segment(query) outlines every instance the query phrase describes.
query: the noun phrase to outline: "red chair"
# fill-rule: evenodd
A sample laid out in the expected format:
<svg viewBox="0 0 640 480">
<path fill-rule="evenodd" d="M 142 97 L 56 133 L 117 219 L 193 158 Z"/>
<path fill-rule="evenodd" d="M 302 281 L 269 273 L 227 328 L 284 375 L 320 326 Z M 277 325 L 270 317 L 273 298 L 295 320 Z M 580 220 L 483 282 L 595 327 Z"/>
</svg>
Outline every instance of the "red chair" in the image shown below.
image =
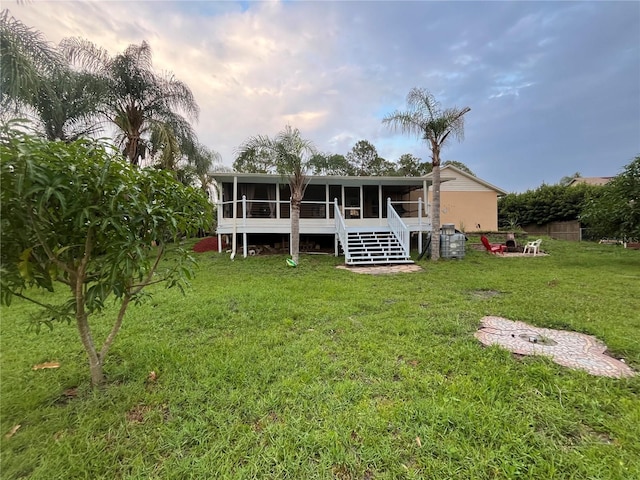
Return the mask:
<svg viewBox="0 0 640 480">
<path fill-rule="evenodd" d="M 481 240 L 487 251 L 488 251 L 493 254 L 498 254 L 496 253 L 504 254 L 504 252 L 507 248 L 506 245 L 498 244 L 491 244 L 486 236 L 482 235 Z"/>
</svg>

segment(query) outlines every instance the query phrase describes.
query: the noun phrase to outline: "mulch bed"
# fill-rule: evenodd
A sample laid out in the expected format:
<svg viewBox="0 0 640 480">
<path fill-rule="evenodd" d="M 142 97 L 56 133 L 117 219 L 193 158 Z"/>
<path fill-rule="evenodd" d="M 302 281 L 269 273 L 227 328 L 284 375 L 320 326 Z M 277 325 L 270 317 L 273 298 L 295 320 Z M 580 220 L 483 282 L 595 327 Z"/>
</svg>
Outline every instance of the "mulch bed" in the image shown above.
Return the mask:
<svg viewBox="0 0 640 480">
<path fill-rule="evenodd" d="M 198 253 L 202 253 L 210 251 L 218 252 L 218 241 L 216 237 L 206 237 L 196 243 L 193 247 L 193 251 Z M 223 242 L 223 249 L 225 246 Z"/>
</svg>

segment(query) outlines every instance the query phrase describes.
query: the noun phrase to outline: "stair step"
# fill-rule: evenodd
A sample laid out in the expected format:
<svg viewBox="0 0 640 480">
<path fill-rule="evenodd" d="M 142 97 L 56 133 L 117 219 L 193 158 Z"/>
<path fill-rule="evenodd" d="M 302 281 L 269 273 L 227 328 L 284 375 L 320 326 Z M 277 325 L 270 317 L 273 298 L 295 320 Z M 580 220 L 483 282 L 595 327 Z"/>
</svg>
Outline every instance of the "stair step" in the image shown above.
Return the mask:
<svg viewBox="0 0 640 480">
<path fill-rule="evenodd" d="M 342 246 L 343 253 L 345 254 L 345 262 L 350 265 L 371 265 L 394 264 L 414 263 L 405 253 L 401 244 L 392 232 L 363 232 L 347 232 L 346 249 Z"/>
</svg>

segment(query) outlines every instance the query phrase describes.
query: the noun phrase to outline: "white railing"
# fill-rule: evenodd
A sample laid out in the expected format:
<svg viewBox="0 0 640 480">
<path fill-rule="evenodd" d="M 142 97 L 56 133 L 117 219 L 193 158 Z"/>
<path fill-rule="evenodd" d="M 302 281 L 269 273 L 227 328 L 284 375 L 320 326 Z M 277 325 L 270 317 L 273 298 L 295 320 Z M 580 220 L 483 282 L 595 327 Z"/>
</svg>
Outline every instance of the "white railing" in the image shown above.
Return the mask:
<svg viewBox="0 0 640 480">
<path fill-rule="evenodd" d="M 289 200 L 247 199 L 244 195 L 237 201 L 233 201 L 217 202 L 218 210 L 218 222 L 219 224 L 226 220 L 230 220 L 235 219 L 239 220 L 251 218 L 260 218 L 271 219 L 290 218 L 290 209 L 291 201 Z M 329 219 L 327 207 L 331 208 L 330 202 L 322 201 L 301 201 L 300 219 Z M 286 211 L 281 208 L 286 206 Z"/>
<path fill-rule="evenodd" d="M 406 224 L 402 220 L 401 218 L 393 207 L 389 197 L 387 200 L 387 218 L 388 224 L 392 232 L 396 237 L 402 246 L 403 249 L 406 256 L 409 257 L 410 243 L 410 239 L 409 230 Z"/>
<path fill-rule="evenodd" d="M 347 232 L 346 225 L 342 216 L 337 198 L 335 198 L 333 203 L 334 205 L 334 212 L 336 233 L 345 253 L 345 257 L 347 257 L 348 253 Z M 336 253 L 337 256 L 337 250 Z"/>
</svg>

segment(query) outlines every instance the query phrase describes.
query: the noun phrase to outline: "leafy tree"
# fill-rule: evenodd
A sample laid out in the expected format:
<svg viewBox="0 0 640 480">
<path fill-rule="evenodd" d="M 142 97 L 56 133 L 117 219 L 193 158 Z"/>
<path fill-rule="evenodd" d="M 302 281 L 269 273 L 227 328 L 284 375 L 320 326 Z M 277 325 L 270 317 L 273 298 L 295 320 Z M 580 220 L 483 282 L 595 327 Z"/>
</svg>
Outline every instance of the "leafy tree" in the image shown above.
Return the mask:
<svg viewBox="0 0 640 480">
<path fill-rule="evenodd" d="M 474 172 L 471 171 L 468 166 L 461 162 L 448 160 L 449 161 L 446 161 L 441 165 L 446 166 L 451 165 L 473 176 L 476 176 Z"/>
<path fill-rule="evenodd" d="M 581 215 L 581 220 L 600 236 L 605 237 L 640 240 L 640 156 L 638 156 L 626 166 L 622 172 L 605 185 L 597 187 L 597 194 L 590 198 Z"/>
<path fill-rule="evenodd" d="M 78 38 L 66 38 L 61 43 L 61 47 L 68 60 L 78 63 L 81 68 L 99 78 L 107 85 L 104 114 L 106 120 L 118 129 L 116 140 L 125 156 L 132 164 L 137 165 L 140 158 L 145 158 L 148 150 L 156 154 L 161 150 L 168 150 L 162 161 L 171 163 L 180 156 L 179 150 L 193 141 L 195 135 L 191 126 L 181 112 L 191 119 L 197 119 L 199 110 L 192 93 L 188 86 L 175 78 L 172 74 L 159 75 L 153 70 L 151 49 L 148 43 L 143 41 L 140 45 L 130 45 L 124 52 L 113 57 L 105 50 L 88 41 Z"/>
<path fill-rule="evenodd" d="M 291 253 L 293 261 L 298 263 L 299 255 L 299 230 L 300 208 L 308 182 L 307 174 L 311 158 L 316 154 L 316 149 L 310 141 L 302 138 L 298 129 L 294 129 L 287 125 L 276 137 L 272 138 L 265 136 L 257 136 L 249 138 L 239 149 L 239 157 L 250 154 L 261 159 L 268 159 L 268 172 L 277 173 L 288 179 L 291 193 Z"/>
<path fill-rule="evenodd" d="M 442 109 L 433 95 L 423 88 L 413 88 L 407 96 L 408 109 L 404 111 L 396 111 L 384 118 L 382 122 L 408 134 L 415 134 L 428 143 L 431 151 L 433 180 L 432 225 L 434 234 L 432 236 L 431 258 L 435 261 L 439 260 L 440 202 L 440 167 L 441 163 L 440 154 L 441 150 L 451 136 L 462 141 L 464 130 L 464 115 L 471 110 L 468 106 L 462 109 L 454 108 Z"/>
<path fill-rule="evenodd" d="M 0 300 L 8 306 L 14 296 L 31 300 L 43 308 L 43 323 L 52 328 L 54 321 L 74 321 L 89 362 L 92 386 L 104 383 L 103 367 L 108 351 L 121 327 L 128 305 L 142 299 L 144 287 L 152 283 L 166 282 L 167 286 L 181 285 L 190 275 L 190 264 L 193 260 L 186 251 L 179 248 L 165 268 L 160 263 L 165 256 L 167 242 L 211 225 L 211 206 L 200 191 L 179 184 L 168 171 L 135 168 L 95 142 L 80 140 L 70 143 L 52 142 L 5 127 L 0 139 L 1 177 L 1 206 L 0 267 L 1 271 Z M 101 311 L 110 297 L 120 304 L 119 310 L 109 333 L 100 346 L 93 333 L 92 314 Z M 62 285 L 70 293 L 63 304 L 51 304 L 30 297 L 31 286 L 53 291 L 55 285 Z"/>
<path fill-rule="evenodd" d="M 355 174 L 352 166 L 343 155 L 337 154 L 327 154 L 317 153 L 310 160 L 309 165 L 311 170 L 314 175 L 329 175 L 350 176 Z"/>
<path fill-rule="evenodd" d="M 517 225 L 523 226 L 531 224 L 542 225 L 554 221 L 568 221 L 578 219 L 587 201 L 600 187 L 582 184 L 570 187 L 559 185 L 544 185 L 520 194 L 512 193 L 500 198 L 498 202 L 498 220 L 501 227 Z"/>
<path fill-rule="evenodd" d="M 416 157 L 411 154 L 407 153 L 400 156 L 396 164 L 395 174 L 399 176 L 403 176 L 416 177 L 423 176 L 431 172 L 433 166 L 428 162 L 422 162 L 420 158 Z"/>
<path fill-rule="evenodd" d="M 379 176 L 392 174 L 394 170 L 394 165 L 379 156 L 375 146 L 366 140 L 360 140 L 354 146 L 351 151 L 347 153 L 346 158 L 351 167 L 353 174 L 359 176 Z"/>
<path fill-rule="evenodd" d="M 273 168 L 271 155 L 263 149 L 259 148 L 245 148 L 238 151 L 237 157 L 232 166 L 235 172 L 244 173 L 268 173 Z"/>
</svg>

